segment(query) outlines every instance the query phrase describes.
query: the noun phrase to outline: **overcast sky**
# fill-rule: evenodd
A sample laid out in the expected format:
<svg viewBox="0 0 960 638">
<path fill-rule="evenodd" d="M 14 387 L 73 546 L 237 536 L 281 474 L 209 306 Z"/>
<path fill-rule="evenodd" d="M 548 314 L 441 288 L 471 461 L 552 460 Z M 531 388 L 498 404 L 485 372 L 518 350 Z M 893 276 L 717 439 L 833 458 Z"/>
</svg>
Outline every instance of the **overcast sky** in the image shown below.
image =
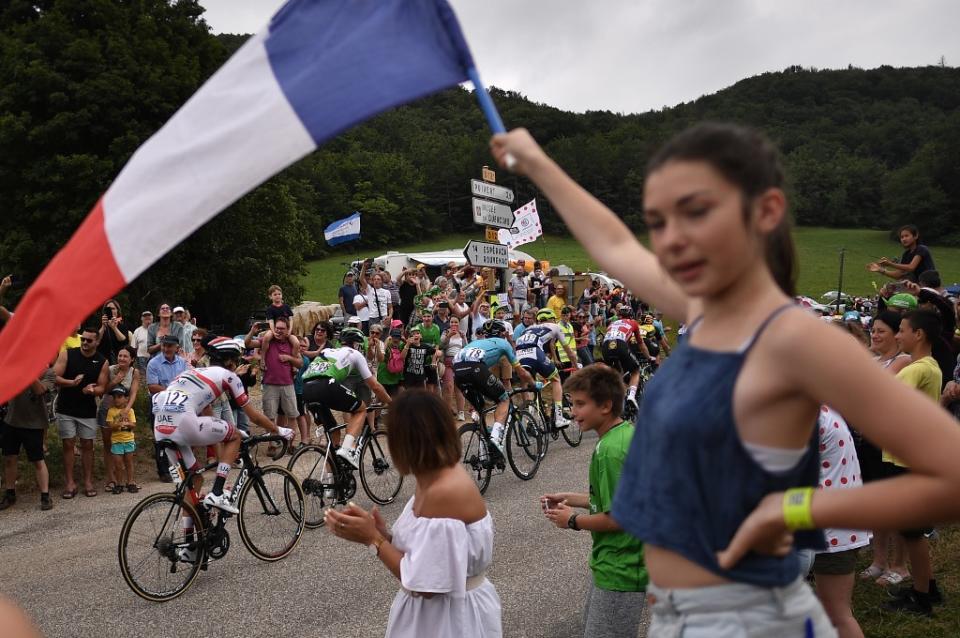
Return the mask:
<svg viewBox="0 0 960 638">
<path fill-rule="evenodd" d="M 629 113 L 676 105 L 719 90 L 749 76 L 794 65 L 822 68 L 935 65 L 943 55 L 950 66 L 960 66 L 960 0 L 449 0 L 457 14 L 485 84 L 520 92 L 533 100 L 572 111 L 601 110 Z M 263 26 L 284 0 L 199 0 L 207 10 L 205 18 L 215 32 L 252 33 Z"/>
</svg>

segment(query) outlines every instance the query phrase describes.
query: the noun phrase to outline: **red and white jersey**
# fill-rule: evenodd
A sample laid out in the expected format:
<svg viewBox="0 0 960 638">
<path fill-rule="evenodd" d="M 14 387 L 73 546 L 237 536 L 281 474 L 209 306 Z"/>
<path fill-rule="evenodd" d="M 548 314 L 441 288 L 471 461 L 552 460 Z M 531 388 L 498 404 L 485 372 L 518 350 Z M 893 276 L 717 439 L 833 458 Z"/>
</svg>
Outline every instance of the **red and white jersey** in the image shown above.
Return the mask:
<svg viewBox="0 0 960 638">
<path fill-rule="evenodd" d="M 618 319 L 609 325 L 603 340 L 605 342 L 613 340 L 621 340 L 629 342 L 634 341 L 641 336 L 639 324 L 634 319 Z"/>
<path fill-rule="evenodd" d="M 235 373 L 221 367 L 208 367 L 187 370 L 176 377 L 165 390 L 152 396 L 153 412 L 180 413 L 191 412 L 198 415 L 224 393 L 234 400 L 238 406 L 242 407 L 248 403 L 249 398 L 242 383 Z"/>
</svg>

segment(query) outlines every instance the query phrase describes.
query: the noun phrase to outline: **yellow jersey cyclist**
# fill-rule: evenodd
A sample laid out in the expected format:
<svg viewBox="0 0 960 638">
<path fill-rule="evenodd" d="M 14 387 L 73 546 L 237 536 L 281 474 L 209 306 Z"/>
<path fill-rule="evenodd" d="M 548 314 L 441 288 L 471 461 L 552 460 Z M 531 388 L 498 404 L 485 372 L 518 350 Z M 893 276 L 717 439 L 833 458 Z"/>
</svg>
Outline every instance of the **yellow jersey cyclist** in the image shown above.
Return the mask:
<svg viewBox="0 0 960 638">
<path fill-rule="evenodd" d="M 571 365 L 579 367 L 576 353 L 567 343 L 563 329 L 556 322 L 557 318 L 553 310 L 544 307 L 536 315 L 537 323 L 526 328 L 516 340 L 516 354 L 521 366 L 533 375 L 538 375 L 551 384 L 556 428 L 566 428 L 570 421 L 564 417 L 562 411 L 562 386 L 558 369 L 552 360 L 553 345 L 558 344 L 565 352 Z"/>
<path fill-rule="evenodd" d="M 534 381 L 530 374 L 521 366 L 514 350 L 505 338 L 508 328 L 501 320 L 492 319 L 484 322 L 480 332 L 481 338 L 470 342 L 455 356 L 452 364 L 455 384 L 478 412 L 482 412 L 485 398 L 497 403 L 494 413 L 494 424 L 490 434 L 492 443 L 500 453 L 504 454 L 505 429 L 504 425 L 509 409 L 509 396 L 502 383 L 489 369 L 500 361 L 501 357 L 505 356 L 516 371 L 522 383 L 533 386 Z"/>
<path fill-rule="evenodd" d="M 359 377 L 384 405 L 389 405 L 392 399 L 370 370 L 363 352 L 365 338 L 362 332 L 355 328 L 346 328 L 341 332 L 340 341 L 342 347 L 323 350 L 311 363 L 303 374 L 304 386 L 304 405 L 317 404 L 321 407 L 320 416 L 326 427 L 331 428 L 338 425 L 330 410 L 336 410 L 349 414 L 344 438 L 341 446 L 336 453 L 352 465 L 355 469 L 359 469 L 359 451 L 356 444 L 356 438 L 361 432 L 366 415 L 366 404 L 350 389 L 343 384 L 351 377 Z"/>
<path fill-rule="evenodd" d="M 152 397 L 155 440 L 172 440 L 177 446 L 188 469 L 196 469 L 199 465 L 190 447 L 220 444 L 218 455 L 219 461 L 214 486 L 202 501 L 205 505 L 235 514 L 239 511 L 232 501 L 232 494 L 223 488 L 227 475 L 240 450 L 240 438 L 234 425 L 212 415 L 211 405 L 225 393 L 232 403 L 242 409 L 250 421 L 269 431 L 291 440 L 294 434 L 291 429 L 277 426 L 261 412 L 251 405 L 245 388 L 235 373 L 243 351 L 242 342 L 225 337 L 209 336 L 204 339 L 204 347 L 212 365 L 208 367 L 188 369 L 176 377 L 167 388 Z M 175 453 L 168 449 L 166 453 L 170 461 L 171 472 L 179 471 Z"/>
</svg>

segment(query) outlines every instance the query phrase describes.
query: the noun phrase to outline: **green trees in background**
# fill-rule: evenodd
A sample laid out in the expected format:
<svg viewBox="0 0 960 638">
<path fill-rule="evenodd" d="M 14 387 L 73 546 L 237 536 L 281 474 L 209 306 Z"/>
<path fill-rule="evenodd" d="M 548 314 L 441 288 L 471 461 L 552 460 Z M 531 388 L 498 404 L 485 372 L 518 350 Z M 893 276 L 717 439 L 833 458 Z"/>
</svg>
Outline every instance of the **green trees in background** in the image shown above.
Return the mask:
<svg viewBox="0 0 960 638">
<path fill-rule="evenodd" d="M 571 175 L 635 227 L 640 228 L 645 159 L 672 134 L 704 119 L 740 122 L 762 128 L 781 146 L 791 179 L 793 212 L 799 224 L 890 229 L 907 222 L 919 224 L 928 241 L 960 244 L 960 70 L 941 65 L 922 68 L 824 71 L 791 68 L 746 79 L 718 93 L 660 111 L 627 115 L 605 112 L 571 113 L 530 101 L 514 91 L 491 91 L 507 126 L 526 126 Z M 69 237 L 135 149 L 153 133 L 246 38 L 241 35 L 211 35 L 196 1 L 132 0 L 10 0 L 0 6 L 0 196 L 4 231 L 0 236 L 0 269 L 32 279 Z M 489 159 L 487 126 L 471 94 L 459 87 L 387 113 L 337 138 L 236 203 L 133 282 L 124 295 L 129 315 L 165 300 L 188 305 L 206 323 L 238 324 L 252 308 L 263 307 L 266 286 L 278 282 L 291 302 L 299 299 L 304 260 L 326 254 L 322 228 L 357 209 L 363 213 L 361 247 L 386 246 L 473 226 L 468 182 Z M 500 171 L 499 182 L 516 190 L 519 204 L 539 195 L 529 182 Z M 546 232 L 564 232 L 547 201 L 539 199 Z"/>
</svg>

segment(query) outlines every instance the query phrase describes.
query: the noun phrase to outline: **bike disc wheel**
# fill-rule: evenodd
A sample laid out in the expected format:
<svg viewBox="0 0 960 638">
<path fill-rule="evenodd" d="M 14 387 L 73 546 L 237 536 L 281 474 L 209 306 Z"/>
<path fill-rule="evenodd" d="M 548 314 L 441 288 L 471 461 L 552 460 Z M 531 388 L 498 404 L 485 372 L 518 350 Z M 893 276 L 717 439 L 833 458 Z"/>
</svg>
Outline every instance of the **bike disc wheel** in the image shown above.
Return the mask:
<svg viewBox="0 0 960 638">
<path fill-rule="evenodd" d="M 536 422 L 528 414 L 522 413 L 513 415 L 509 422 L 506 440 L 506 456 L 513 472 L 522 480 L 530 480 L 536 474 L 543 457 L 543 434 Z"/>
<path fill-rule="evenodd" d="M 206 558 L 203 542 L 203 524 L 194 507 L 188 502 L 178 503 L 175 495 L 171 493 L 161 493 L 149 496 L 138 503 L 127 516 L 121 530 L 118 546 L 118 555 L 121 572 L 128 586 L 140 597 L 153 602 L 169 601 L 179 596 L 191 586 Z M 192 544 L 197 554 L 193 562 L 181 561 L 178 550 Z M 193 522 L 195 530 L 193 538 L 188 540 L 184 525 L 184 517 L 189 517 Z"/>
<path fill-rule="evenodd" d="M 238 529 L 242 540 L 247 548 L 255 557 L 268 562 L 279 560 L 290 554 L 300 541 L 304 527 L 304 496 L 296 477 L 287 469 L 277 466 L 261 467 L 259 477 L 254 475 L 249 477 L 239 497 Z"/>
<path fill-rule="evenodd" d="M 292 474 L 303 493 L 304 505 L 304 522 L 305 526 L 312 529 L 322 526 L 325 507 L 334 504 L 325 502 L 321 480 L 324 469 L 324 458 L 327 450 L 321 446 L 310 445 L 299 449 L 290 460 L 287 468 Z"/>
<path fill-rule="evenodd" d="M 570 406 L 569 395 L 563 394 L 563 414 L 569 420 L 569 425 L 560 431 L 567 444 L 571 447 L 578 447 L 582 441 L 583 433 L 579 425 L 574 418 Z"/>
<path fill-rule="evenodd" d="M 378 431 L 373 433 L 364 443 L 360 456 L 360 465 L 359 472 L 362 485 L 369 498 L 377 504 L 384 505 L 391 503 L 395 500 L 401 488 L 403 481 L 403 476 L 396 468 L 392 460 L 387 442 L 387 433 L 383 431 Z"/>
<path fill-rule="evenodd" d="M 466 423 L 460 427 L 458 431 L 460 437 L 463 455 L 463 463 L 466 470 L 476 483 L 481 494 L 485 493 L 490 483 L 492 470 L 489 451 L 486 443 L 483 439 L 479 430 L 479 425 L 475 423 Z"/>
</svg>

